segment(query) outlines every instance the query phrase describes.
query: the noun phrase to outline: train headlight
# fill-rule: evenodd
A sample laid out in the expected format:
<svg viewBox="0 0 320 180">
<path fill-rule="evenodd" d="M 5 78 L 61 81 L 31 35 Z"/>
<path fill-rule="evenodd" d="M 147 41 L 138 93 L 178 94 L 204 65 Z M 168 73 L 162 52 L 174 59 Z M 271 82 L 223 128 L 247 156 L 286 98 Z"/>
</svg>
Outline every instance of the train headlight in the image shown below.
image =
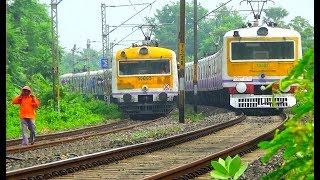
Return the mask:
<svg viewBox="0 0 320 180">
<path fill-rule="evenodd" d="M 287 91 L 288 93 L 291 88 L 289 85 L 287 88 L 283 89 L 281 89 L 281 91 L 286 93 Z"/>
<path fill-rule="evenodd" d="M 124 102 L 130 102 L 132 98 L 133 97 L 129 94 L 124 94 L 123 97 Z"/>
<path fill-rule="evenodd" d="M 143 85 L 141 89 L 143 92 L 149 91 L 148 90 L 148 86 L 147 85 Z"/>
<path fill-rule="evenodd" d="M 162 101 L 167 101 L 167 93 L 163 92 L 162 91 L 159 95 L 159 100 Z"/>
<path fill-rule="evenodd" d="M 236 90 L 240 93 L 244 93 L 246 91 L 247 87 L 245 83 L 241 82 L 236 85 Z"/>
<path fill-rule="evenodd" d="M 124 58 L 125 56 L 126 58 L 126 54 L 125 51 L 122 51 L 120 55 L 120 56 Z"/>
<path fill-rule="evenodd" d="M 266 88 L 263 84 L 260 88 L 261 91 L 264 91 Z"/>
<path fill-rule="evenodd" d="M 268 29 L 265 27 L 260 27 L 257 31 L 257 35 L 264 36 L 268 35 Z"/>
<path fill-rule="evenodd" d="M 139 54 L 145 55 L 148 54 L 148 49 L 146 47 L 142 47 L 141 49 L 140 47 Z"/>
<path fill-rule="evenodd" d="M 239 32 L 240 31 L 234 31 L 233 37 L 240 37 Z"/>
</svg>

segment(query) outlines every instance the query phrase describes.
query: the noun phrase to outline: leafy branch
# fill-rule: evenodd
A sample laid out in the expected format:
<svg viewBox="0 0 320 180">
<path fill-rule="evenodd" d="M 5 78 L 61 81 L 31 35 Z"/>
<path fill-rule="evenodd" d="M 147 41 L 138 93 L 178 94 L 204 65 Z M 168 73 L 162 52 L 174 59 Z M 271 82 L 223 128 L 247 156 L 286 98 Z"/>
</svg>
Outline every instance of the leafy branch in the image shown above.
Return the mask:
<svg viewBox="0 0 320 180">
<path fill-rule="evenodd" d="M 291 85 L 298 85 L 295 95 L 297 103 L 292 109 L 294 116 L 289 119 L 285 124 L 286 129 L 281 132 L 277 131 L 273 140 L 260 142 L 258 146 L 269 151 L 262 159 L 263 162 L 267 162 L 274 154 L 280 150 L 284 149 L 283 158 L 285 163 L 278 169 L 263 177 L 263 179 L 278 179 L 288 177 L 295 179 L 314 179 L 314 117 L 313 119 L 314 111 L 314 50 L 312 46 L 298 63 L 289 73 L 287 77 L 279 81 L 279 89 L 281 90 L 285 89 Z"/>
</svg>

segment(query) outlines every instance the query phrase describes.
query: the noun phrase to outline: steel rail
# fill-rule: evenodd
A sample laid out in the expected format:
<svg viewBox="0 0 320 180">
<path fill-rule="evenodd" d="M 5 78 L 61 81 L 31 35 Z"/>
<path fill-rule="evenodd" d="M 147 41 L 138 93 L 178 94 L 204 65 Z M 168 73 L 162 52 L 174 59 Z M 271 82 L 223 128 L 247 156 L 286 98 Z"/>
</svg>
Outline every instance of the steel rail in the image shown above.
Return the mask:
<svg viewBox="0 0 320 180">
<path fill-rule="evenodd" d="M 283 118 L 283 122 L 278 126 L 266 133 L 260 136 L 243 143 L 236 145 L 224 150 L 211 155 L 186 165 L 181 166 L 162 172 L 143 179 L 145 180 L 149 180 L 172 179 L 192 179 L 198 176 L 206 173 L 212 170 L 211 161 L 214 160 L 219 160 L 217 159 L 221 158 L 225 159 L 228 156 L 233 156 L 237 154 L 244 154 L 245 152 L 256 148 L 258 143 L 262 141 L 272 139 L 276 130 L 276 129 L 283 130 L 284 128 L 284 124 L 288 119 L 288 115 L 284 114 L 279 115 Z"/>
<path fill-rule="evenodd" d="M 111 126 L 119 125 L 119 122 L 115 122 L 111 123 L 98 126 L 95 126 L 78 129 L 73 130 L 69 131 L 64 131 L 56 133 L 48 134 L 44 135 L 40 135 L 36 137 L 38 141 L 39 140 L 47 140 L 54 139 L 62 135 L 69 136 L 81 133 L 85 131 L 91 131 L 96 129 L 97 128 L 105 128 Z M 21 143 L 22 139 L 23 138 L 18 138 L 20 139 L 16 139 L 8 140 L 7 139 L 6 144 L 7 148 L 9 146 L 19 145 Z M 120 121 L 120 124 L 126 123 L 126 121 Z"/>
<path fill-rule="evenodd" d="M 70 142 L 95 136 L 103 135 L 118 132 L 123 130 L 132 129 L 132 128 L 142 126 L 153 122 L 158 120 L 152 120 L 154 121 L 150 121 L 133 125 L 125 127 L 115 129 L 97 133 L 88 134 L 75 137 L 71 138 L 67 136 L 75 135 L 78 133 L 82 133 L 86 131 L 103 129 L 107 127 L 110 127 L 116 125 L 120 125 L 124 123 L 116 124 L 118 123 L 113 123 L 109 125 L 110 126 L 106 125 L 96 127 L 98 129 L 94 129 L 95 127 L 91 127 L 83 129 L 76 130 L 69 132 L 52 134 L 48 137 L 46 137 L 51 139 L 47 139 L 43 136 L 42 140 L 48 140 L 53 139 L 58 137 L 61 138 L 61 136 L 67 137 L 69 138 L 63 139 L 55 140 L 48 142 L 34 144 L 29 146 L 25 146 L 11 147 L 6 148 L 6 153 L 12 153 L 24 151 L 41 147 L 45 147 L 51 145 L 63 143 Z"/>
<path fill-rule="evenodd" d="M 243 114 L 241 116 L 230 121 L 214 125 L 198 130 L 181 134 L 166 138 L 149 142 L 142 143 L 118 148 L 105 151 L 82 156 L 45 164 L 21 169 L 10 171 L 6 173 L 6 179 L 26 179 L 31 178 L 42 179 L 46 179 L 57 176 L 60 176 L 80 170 L 113 162 L 137 155 L 146 154 L 146 153 L 169 147 L 207 135 L 217 131 L 234 125 L 241 122 L 247 117 Z"/>
</svg>

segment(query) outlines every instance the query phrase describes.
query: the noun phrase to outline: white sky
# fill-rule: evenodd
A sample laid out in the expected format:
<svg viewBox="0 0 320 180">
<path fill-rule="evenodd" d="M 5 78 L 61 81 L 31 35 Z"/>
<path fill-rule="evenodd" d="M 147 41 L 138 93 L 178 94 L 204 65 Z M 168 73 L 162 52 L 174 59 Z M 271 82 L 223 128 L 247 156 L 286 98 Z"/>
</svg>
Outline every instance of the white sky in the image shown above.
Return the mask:
<svg viewBox="0 0 320 180">
<path fill-rule="evenodd" d="M 70 52 L 75 43 L 79 50 L 86 48 L 87 40 L 96 41 L 91 43 L 91 48 L 98 50 L 102 50 L 102 30 L 101 5 L 103 2 L 106 6 L 129 5 L 122 7 L 106 7 L 107 24 L 111 26 L 118 26 L 135 14 L 150 4 L 155 1 L 152 5 L 145 9 L 139 14 L 130 19 L 126 24 L 145 24 L 144 17 L 152 17 L 156 10 L 171 2 L 181 2 L 178 0 L 62 0 L 58 6 L 58 22 L 59 44 Z M 274 5 L 270 0 L 264 7 L 264 9 L 270 7 L 281 7 L 285 9 L 290 13 L 286 21 L 288 22 L 296 16 L 301 16 L 309 21 L 310 25 L 314 25 L 314 0 L 274 0 Z M 132 27 L 119 27 L 110 34 L 110 41 L 118 42 L 132 32 Z M 114 47 L 114 52 L 122 48 L 130 46 L 132 42 L 131 40 L 142 40 L 144 37 L 139 29 L 137 31 L 128 37 L 119 45 Z M 227 2 L 230 0 L 197 0 L 201 5 L 209 11 L 216 9 L 218 4 Z M 226 6 L 235 10 L 247 10 L 251 9 L 249 4 L 245 0 L 240 4 L 241 0 L 233 0 Z M 248 12 L 242 12 L 240 13 L 247 16 L 248 20 L 252 20 L 253 15 Z M 42 3 L 49 5 L 52 0 L 38 0 Z M 146 3 L 148 4 L 129 6 L 132 4 L 137 4 Z M 258 8 L 257 3 L 253 3 L 256 10 Z M 186 2 L 193 3 L 193 0 L 186 0 Z M 114 29 L 114 27 L 110 27 L 110 31 Z M 49 7 L 49 15 L 51 16 L 50 9 Z"/>
</svg>

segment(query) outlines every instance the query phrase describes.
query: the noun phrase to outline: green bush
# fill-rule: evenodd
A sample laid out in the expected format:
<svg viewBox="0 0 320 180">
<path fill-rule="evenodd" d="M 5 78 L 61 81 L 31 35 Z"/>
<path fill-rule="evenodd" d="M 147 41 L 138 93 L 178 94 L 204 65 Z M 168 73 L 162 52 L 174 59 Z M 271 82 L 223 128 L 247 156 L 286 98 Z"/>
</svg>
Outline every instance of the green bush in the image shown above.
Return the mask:
<svg viewBox="0 0 320 180">
<path fill-rule="evenodd" d="M 265 179 L 279 179 L 283 178 L 292 179 L 314 179 L 314 81 L 314 50 L 312 47 L 291 71 L 287 77 L 279 82 L 281 89 L 283 89 L 293 84 L 298 84 L 298 87 L 295 96 L 297 100 L 297 104 L 292 109 L 294 116 L 289 119 L 285 124 L 285 130 L 276 133 L 274 139 L 270 141 L 266 141 L 259 143 L 259 147 L 260 147 L 269 151 L 263 159 L 263 162 L 267 162 L 276 152 L 283 149 L 284 151 L 283 155 L 284 161 L 283 165 L 275 171 L 262 178 Z"/>
</svg>

